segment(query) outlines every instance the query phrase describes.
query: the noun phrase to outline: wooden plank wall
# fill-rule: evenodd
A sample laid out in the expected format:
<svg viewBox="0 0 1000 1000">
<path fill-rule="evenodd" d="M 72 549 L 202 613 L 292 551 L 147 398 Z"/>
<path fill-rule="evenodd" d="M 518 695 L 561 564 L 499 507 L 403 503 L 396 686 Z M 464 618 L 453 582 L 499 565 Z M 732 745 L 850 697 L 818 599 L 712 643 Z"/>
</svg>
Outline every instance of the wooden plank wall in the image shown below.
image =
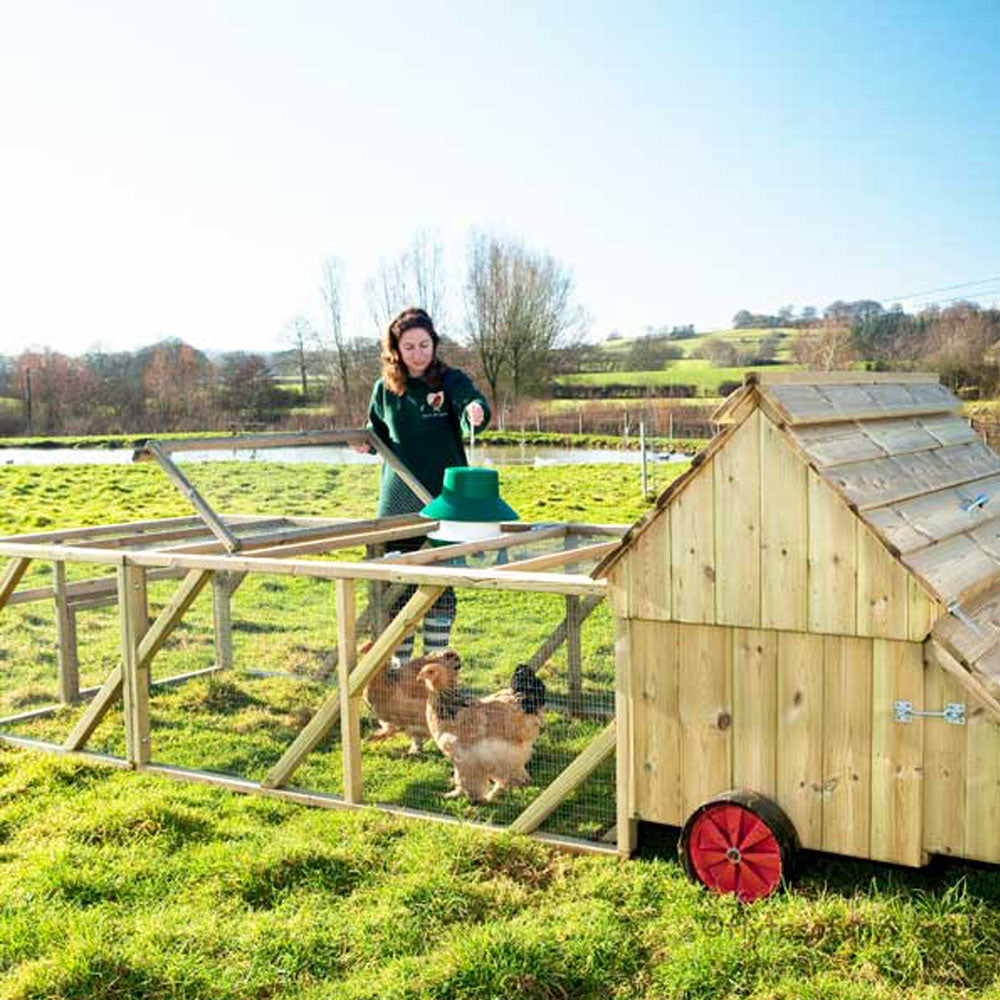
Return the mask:
<svg viewBox="0 0 1000 1000">
<path fill-rule="evenodd" d="M 926 782 L 924 809 L 925 846 L 929 852 L 1000 864 L 1000 725 L 959 681 L 931 660 L 925 665 L 925 703 L 937 711 L 950 701 L 966 705 L 967 726 L 941 724 L 925 726 L 924 763 Z"/>
<path fill-rule="evenodd" d="M 728 441 L 698 468 L 689 481 L 609 572 L 609 598 L 619 616 L 824 634 L 922 641 L 943 610 L 834 490 L 810 467 L 766 414 L 757 407 L 732 433 Z"/>
<path fill-rule="evenodd" d="M 917 643 L 633 619 L 627 622 L 629 684 L 633 693 L 633 799 L 638 818 L 679 826 L 701 802 L 732 787 L 749 788 L 775 799 L 794 823 L 804 847 L 913 865 L 923 861 L 922 722 L 903 725 L 893 721 L 893 701 L 903 698 L 922 708 L 924 675 L 921 645 Z"/>
</svg>

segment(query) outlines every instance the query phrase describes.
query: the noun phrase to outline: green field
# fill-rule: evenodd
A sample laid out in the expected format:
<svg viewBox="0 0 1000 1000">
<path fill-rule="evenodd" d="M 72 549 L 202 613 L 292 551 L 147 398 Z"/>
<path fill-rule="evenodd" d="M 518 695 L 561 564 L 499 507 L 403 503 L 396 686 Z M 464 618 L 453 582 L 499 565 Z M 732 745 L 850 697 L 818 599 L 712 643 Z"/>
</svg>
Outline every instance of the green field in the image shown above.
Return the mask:
<svg viewBox="0 0 1000 1000">
<path fill-rule="evenodd" d="M 680 359 L 668 363 L 666 368 L 662 371 L 585 373 L 560 376 L 555 380 L 557 384 L 570 385 L 627 385 L 638 386 L 695 385 L 699 396 L 718 397 L 719 387 L 723 382 L 741 382 L 745 373 L 756 371 L 774 371 L 775 365 L 739 368 L 718 367 L 706 359 Z M 798 370 L 798 366 L 783 365 L 781 370 L 790 371 Z"/>
<path fill-rule="evenodd" d="M 606 1000 L 956 1000 L 1000 998 L 1000 870 L 941 861 L 922 871 L 810 854 L 793 889 L 751 908 L 705 893 L 682 876 L 669 830 L 629 863 L 561 855 L 532 841 L 393 818 L 373 811 L 333 812 L 118 771 L 72 759 L 2 747 L 0 751 L 0 1000 L 348 1000 Z M 253 578 L 237 593 L 234 674 L 163 690 L 153 696 L 154 751 L 179 762 L 258 776 L 331 690 L 321 676 L 332 630 L 332 594 L 307 579 Z M 185 502 L 152 466 L 0 468 L 0 533 L 187 513 Z M 369 515 L 375 502 L 375 468 L 219 463 L 197 469 L 196 486 L 226 511 Z M 628 521 L 646 511 L 634 467 L 501 469 L 504 497 L 528 519 Z M 31 707 L 51 691 L 54 668 L 50 606 L 33 603 L 0 611 L 3 712 Z M 461 647 L 491 677 L 511 645 L 530 644 L 553 618 L 541 605 L 524 604 L 518 616 L 492 594 L 460 602 Z M 399 739 L 365 752 L 366 783 L 385 798 L 417 785 L 430 797 L 447 787 L 447 769 L 434 750 L 410 762 Z M 153 667 L 155 677 L 211 662 L 211 606 L 201 602 Z M 84 683 L 101 679 L 117 660 L 115 611 L 109 609 L 81 615 Z M 311 754 L 301 784 L 334 790 L 340 782 L 336 740 Z M 607 663 L 607 618 L 584 636 L 587 664 Z M 76 715 L 68 711 L 18 730 L 50 737 L 67 728 Z M 96 743 L 120 751 L 120 714 L 98 729 Z M 275 662 L 299 678 L 255 676 L 243 667 Z M 155 584 L 150 597 L 159 604 L 171 585 Z M 51 580 L 51 568 L 39 566 L 32 584 Z"/>
</svg>

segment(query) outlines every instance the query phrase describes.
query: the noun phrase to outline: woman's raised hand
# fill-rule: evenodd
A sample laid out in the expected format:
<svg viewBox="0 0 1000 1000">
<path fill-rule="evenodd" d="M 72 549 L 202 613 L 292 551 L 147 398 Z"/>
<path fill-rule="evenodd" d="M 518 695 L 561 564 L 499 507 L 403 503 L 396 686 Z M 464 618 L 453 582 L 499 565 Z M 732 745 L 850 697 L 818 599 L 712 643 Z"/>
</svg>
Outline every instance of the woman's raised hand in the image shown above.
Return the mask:
<svg viewBox="0 0 1000 1000">
<path fill-rule="evenodd" d="M 471 427 L 478 427 L 483 423 L 485 418 L 485 412 L 482 404 L 477 401 L 473 401 L 466 406 L 465 413 Z"/>
</svg>

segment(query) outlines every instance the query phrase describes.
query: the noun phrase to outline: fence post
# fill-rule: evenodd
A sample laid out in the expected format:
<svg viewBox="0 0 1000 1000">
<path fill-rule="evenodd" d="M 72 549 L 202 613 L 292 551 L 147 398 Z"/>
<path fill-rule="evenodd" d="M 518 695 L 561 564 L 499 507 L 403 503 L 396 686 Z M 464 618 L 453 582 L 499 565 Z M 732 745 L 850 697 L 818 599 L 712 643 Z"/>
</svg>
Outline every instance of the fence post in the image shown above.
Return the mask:
<svg viewBox="0 0 1000 1000">
<path fill-rule="evenodd" d="M 565 599 L 566 615 L 566 638 L 568 673 L 568 689 L 569 711 L 572 716 L 582 715 L 583 711 L 581 633 L 581 619 L 580 596 L 567 595 Z"/>
<path fill-rule="evenodd" d="M 57 639 L 58 679 L 58 700 L 65 704 L 77 701 L 79 697 L 79 668 L 76 629 L 76 614 L 69 605 L 67 593 L 66 568 L 64 561 L 59 560 L 54 563 L 54 577 L 53 584 Z"/>
<path fill-rule="evenodd" d="M 213 608 L 215 663 L 216 669 L 229 670 L 233 664 L 231 597 L 232 593 L 232 585 L 229 572 L 218 571 L 213 574 Z"/>
<path fill-rule="evenodd" d="M 363 797 L 362 786 L 360 721 L 360 697 L 350 697 L 350 675 L 357 663 L 355 583 L 352 579 L 338 579 L 336 583 L 336 609 L 338 636 L 338 681 L 340 704 L 344 789 L 344 800 L 351 803 L 360 803 Z"/>
<path fill-rule="evenodd" d="M 138 650 L 140 642 L 149 627 L 145 570 L 141 567 L 122 565 L 117 570 L 122 652 L 122 685 L 126 738 L 126 756 L 134 767 L 149 763 L 150 754 L 149 683 L 150 671 L 148 664 L 140 667 Z"/>
<path fill-rule="evenodd" d="M 647 474 L 646 455 L 645 432 L 645 425 L 643 420 L 640 420 L 639 427 L 640 450 L 641 460 L 641 488 L 642 496 L 645 497 L 647 493 Z"/>
</svg>

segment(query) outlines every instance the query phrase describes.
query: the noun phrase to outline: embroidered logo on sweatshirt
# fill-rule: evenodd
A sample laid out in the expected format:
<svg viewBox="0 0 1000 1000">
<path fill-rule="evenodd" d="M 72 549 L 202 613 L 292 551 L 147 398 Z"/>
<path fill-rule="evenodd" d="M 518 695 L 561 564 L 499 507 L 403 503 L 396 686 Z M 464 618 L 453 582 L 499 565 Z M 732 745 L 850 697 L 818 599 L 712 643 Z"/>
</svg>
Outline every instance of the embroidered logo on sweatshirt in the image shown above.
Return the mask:
<svg viewBox="0 0 1000 1000">
<path fill-rule="evenodd" d="M 440 411 L 443 406 L 445 397 L 443 391 L 434 392 L 428 393 L 426 399 L 431 408 L 436 411 Z"/>
</svg>

